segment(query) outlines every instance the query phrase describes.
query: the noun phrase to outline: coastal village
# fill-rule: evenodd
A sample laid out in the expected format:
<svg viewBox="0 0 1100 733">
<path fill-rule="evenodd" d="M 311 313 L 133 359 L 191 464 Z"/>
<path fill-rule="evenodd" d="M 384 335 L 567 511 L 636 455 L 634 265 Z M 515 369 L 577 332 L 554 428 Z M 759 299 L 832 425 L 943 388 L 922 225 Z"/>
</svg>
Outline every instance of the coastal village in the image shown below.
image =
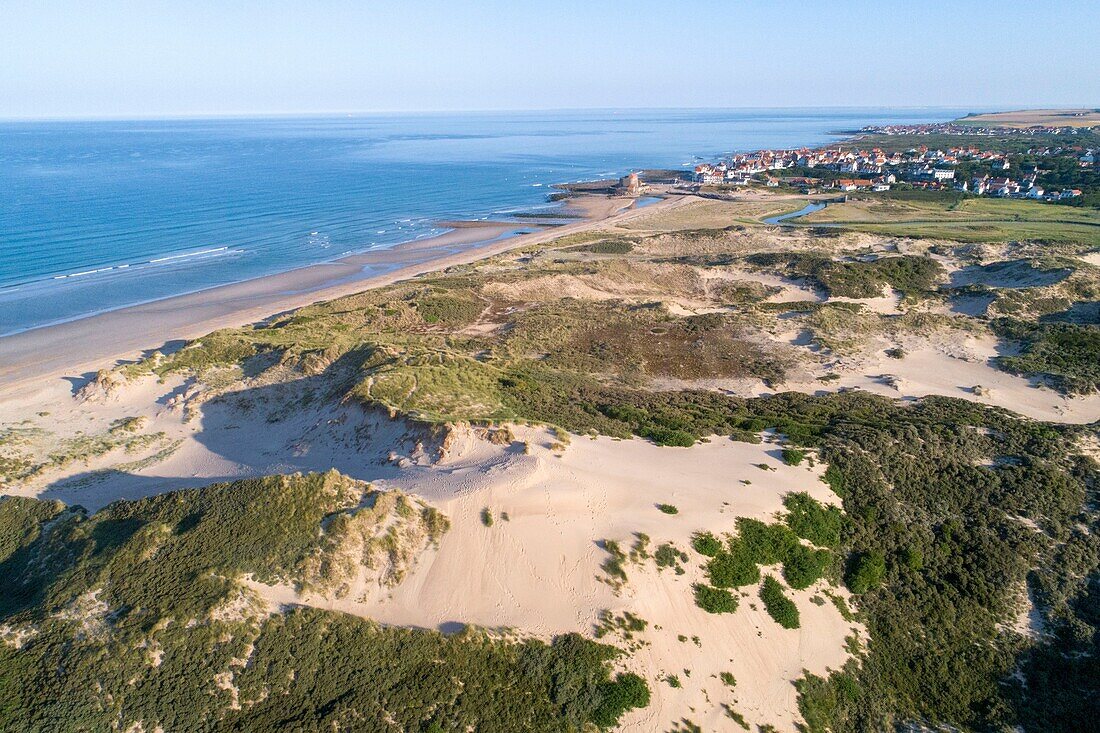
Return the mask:
<svg viewBox="0 0 1100 733">
<path fill-rule="evenodd" d="M 991 146 L 968 145 L 943 147 L 915 144 L 910 149 L 887 151 L 880 147 L 861 148 L 857 141 L 823 148 L 775 149 L 736 154 L 719 162 L 697 164 L 690 177 L 692 182 L 705 186 L 736 186 L 760 184 L 775 188 L 783 184 L 804 190 L 831 189 L 842 191 L 888 191 L 899 185 L 909 189 L 952 190 L 978 195 L 1055 202 L 1071 200 L 1081 196 L 1082 190 L 1074 187 L 1046 188 L 1041 181 L 1043 174 L 1050 172 L 1038 163 L 1026 164 L 1013 173 L 1012 154 Z M 860 134 L 924 136 L 936 134 L 959 134 L 957 127 L 976 135 L 991 136 L 1006 132 L 993 128 L 930 124 L 926 125 L 895 125 L 862 129 Z M 1070 157 L 1082 169 L 1096 169 L 1098 149 L 1066 141 L 1066 145 L 1033 147 L 1024 152 L 1029 161 Z M 1050 134 L 1076 135 L 1081 128 L 1042 128 L 1038 130 Z M 974 176 L 962 171 L 964 164 L 975 171 Z"/>
</svg>

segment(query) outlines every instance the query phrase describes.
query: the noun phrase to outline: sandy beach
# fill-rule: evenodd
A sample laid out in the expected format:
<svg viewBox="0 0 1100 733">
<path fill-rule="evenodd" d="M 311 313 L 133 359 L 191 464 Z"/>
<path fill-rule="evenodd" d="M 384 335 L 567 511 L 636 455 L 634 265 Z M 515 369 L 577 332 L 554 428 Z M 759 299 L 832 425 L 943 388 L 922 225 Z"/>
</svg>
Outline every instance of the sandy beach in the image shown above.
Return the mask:
<svg viewBox="0 0 1100 733">
<path fill-rule="evenodd" d="M 643 212 L 678 204 L 678 199 L 664 199 L 643 209 L 635 209 L 635 199 L 588 195 L 570 200 L 566 211 L 578 216 L 580 220 L 553 228 L 518 222 L 447 222 L 453 230 L 440 236 L 407 242 L 389 248 L 356 254 L 330 262 L 125 308 L 0 338 L 0 380 L 7 388 L 50 377 L 78 375 L 110 365 L 115 360 L 135 357 L 144 351 L 166 347 L 217 329 L 253 323 L 277 313 L 484 258 L 514 248 L 536 244 L 597 226 L 619 223 Z"/>
</svg>

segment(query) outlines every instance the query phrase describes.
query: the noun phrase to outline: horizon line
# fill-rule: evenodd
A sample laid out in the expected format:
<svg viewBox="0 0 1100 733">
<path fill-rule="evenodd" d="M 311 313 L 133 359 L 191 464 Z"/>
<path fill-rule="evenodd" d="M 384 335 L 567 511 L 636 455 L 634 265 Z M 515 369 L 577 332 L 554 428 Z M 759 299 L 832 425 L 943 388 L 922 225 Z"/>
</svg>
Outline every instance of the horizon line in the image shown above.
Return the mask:
<svg viewBox="0 0 1100 733">
<path fill-rule="evenodd" d="M 933 105 L 761 105 L 729 106 L 666 106 L 575 107 L 485 108 L 419 110 L 403 109 L 357 110 L 199 112 L 190 113 L 106 114 L 0 116 L 0 123 L 17 122 L 64 122 L 200 120 L 391 116 L 422 116 L 468 114 L 519 114 L 523 113 L 672 111 L 695 112 L 705 111 L 796 110 L 962 110 L 966 105 Z M 1070 105 L 1034 104 L 1036 105 L 977 107 L 969 110 L 967 114 L 978 114 L 1045 109 L 1091 108 L 1091 105 Z"/>
</svg>

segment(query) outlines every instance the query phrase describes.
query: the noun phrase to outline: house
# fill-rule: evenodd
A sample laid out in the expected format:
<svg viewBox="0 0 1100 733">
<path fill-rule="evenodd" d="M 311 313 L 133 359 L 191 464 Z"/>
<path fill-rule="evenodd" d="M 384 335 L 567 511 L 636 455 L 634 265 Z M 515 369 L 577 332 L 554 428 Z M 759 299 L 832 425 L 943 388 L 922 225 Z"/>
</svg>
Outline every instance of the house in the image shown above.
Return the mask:
<svg viewBox="0 0 1100 733">
<path fill-rule="evenodd" d="M 1044 189 L 1034 184 L 1028 189 L 1028 190 L 1025 196 L 1031 199 L 1042 199 L 1044 195 Z"/>
<path fill-rule="evenodd" d="M 843 191 L 849 191 L 872 188 L 873 182 L 869 179 L 838 179 L 835 183 L 835 187 Z"/>
<path fill-rule="evenodd" d="M 696 182 L 708 185 L 713 185 L 722 183 L 725 178 L 725 171 L 724 167 L 720 168 L 709 165 L 703 164 L 696 166 L 693 178 Z"/>
<path fill-rule="evenodd" d="M 986 192 L 992 195 L 1002 197 L 1014 196 L 1019 195 L 1021 188 L 1019 183 L 1003 176 L 1002 178 L 993 178 L 988 181 Z"/>
<path fill-rule="evenodd" d="M 1078 189 L 1068 189 L 1061 192 L 1060 198 L 1067 199 L 1082 196 L 1082 191 Z"/>
</svg>

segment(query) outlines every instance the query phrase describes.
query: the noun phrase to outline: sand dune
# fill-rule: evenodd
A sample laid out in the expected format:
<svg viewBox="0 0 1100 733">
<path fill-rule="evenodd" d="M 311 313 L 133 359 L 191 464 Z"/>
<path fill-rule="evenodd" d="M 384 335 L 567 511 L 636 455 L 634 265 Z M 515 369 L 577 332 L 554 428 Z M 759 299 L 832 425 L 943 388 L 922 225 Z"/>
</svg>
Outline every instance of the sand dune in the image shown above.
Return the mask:
<svg viewBox="0 0 1100 733">
<path fill-rule="evenodd" d="M 257 386 L 242 396 L 204 402 L 187 381 L 146 378 L 82 401 L 57 387 L 0 407 L 0 417 L 27 413 L 33 405 L 50 414 L 39 421 L 73 433 L 97 434 L 121 416 L 144 416 L 146 432 L 162 432 L 179 447 L 167 458 L 147 466 L 113 471 L 110 467 L 142 457 L 115 451 L 50 473 L 6 492 L 55 498 L 94 509 L 113 501 L 235 478 L 334 468 L 383 488 L 401 488 L 428 501 L 449 516 L 453 525 L 436 550 L 427 552 L 398 587 L 358 584 L 345 597 L 299 596 L 290 588 L 253 585 L 271 604 L 306 604 L 346 611 L 386 623 L 449 630 L 468 624 L 541 637 L 571 631 L 593 635 L 602 612 L 635 614 L 649 623 L 622 665 L 647 676 L 654 692 L 653 705 L 627 719 L 625 730 L 664 731 L 687 713 L 706 730 L 739 730 L 721 706 L 726 702 L 752 722 L 771 723 L 789 731 L 797 717 L 795 681 L 806 670 L 819 673 L 842 666 L 847 657 L 845 639 L 854 629 L 831 603 L 810 603 L 822 586 L 791 593 L 804 619 L 801 630 L 784 630 L 765 614 L 753 587 L 745 588 L 736 614 L 710 615 L 694 605 L 691 584 L 703 579 L 702 558 L 689 548 L 694 531 L 731 532 L 739 515 L 772 521 L 788 492 L 805 491 L 825 502 L 838 502 L 820 477 L 824 466 L 786 466 L 776 443 L 744 444 L 720 436 L 688 449 L 659 447 L 645 441 L 573 436 L 567 447 L 548 429 L 513 425 L 514 438 L 503 445 L 486 439 L 485 430 L 459 426 L 445 442 L 381 411 L 328 403 L 299 407 L 300 384 Z M 649 560 L 627 563 L 627 583 L 617 593 L 600 568 L 608 556 L 599 543 L 610 539 L 629 549 L 638 532 L 650 536 L 649 551 L 668 541 L 689 554 L 682 576 Z M 738 684 L 732 691 L 718 677 L 723 671 L 734 675 Z M 675 504 L 680 513 L 670 516 L 656 509 L 659 503 Z M 673 689 L 665 679 L 676 674 L 683 686 Z M 488 528 L 481 519 L 486 508 L 495 520 Z M 614 634 L 606 640 L 632 646 Z"/>
<path fill-rule="evenodd" d="M 754 723 L 770 723 L 789 731 L 798 716 L 794 681 L 806 670 L 819 674 L 841 667 L 847 658 L 845 638 L 861 628 L 845 621 L 833 605 L 809 602 L 824 584 L 792 594 L 804 619 L 801 630 L 784 630 L 766 615 L 753 588 L 746 588 L 737 613 L 712 616 L 694 605 L 691 585 L 704 579 L 700 556 L 689 549 L 691 533 L 702 528 L 717 533 L 730 532 L 738 515 L 772 521 L 788 491 L 807 491 L 823 501 L 837 501 L 820 478 L 821 469 L 783 465 L 775 445 L 737 443 L 721 437 L 689 449 L 661 448 L 639 440 L 575 438 L 564 451 L 552 448 L 556 438 L 543 430 L 516 427 L 517 439 L 511 446 L 496 446 L 464 434 L 457 452 L 439 465 L 413 468 L 380 485 L 400 487 L 428 499 L 452 519 L 452 529 L 397 588 L 359 587 L 346 599 L 296 595 L 291 588 L 249 584 L 273 605 L 303 604 L 346 611 L 388 623 L 445 629 L 471 624 L 543 637 L 567 631 L 592 632 L 603 609 L 617 615 L 627 611 L 649 622 L 647 629 L 634 637 L 642 644 L 622 665 L 650 678 L 654 703 L 625 720 L 624 730 L 664 731 L 687 713 L 706 730 L 740 730 L 720 705 L 726 702 Z M 628 548 L 639 531 L 651 537 L 651 546 L 670 541 L 692 556 L 683 575 L 657 568 L 651 560 L 627 565 L 627 584 L 618 593 L 602 579 L 600 565 L 608 556 L 597 542 L 611 538 Z M 655 508 L 662 501 L 678 506 L 679 515 L 665 515 Z M 738 684 L 731 690 L 718 676 L 724 671 L 733 674 Z M 495 519 L 486 527 L 480 515 L 487 508 Z M 666 676 L 677 675 L 682 687 L 672 688 Z"/>
</svg>

